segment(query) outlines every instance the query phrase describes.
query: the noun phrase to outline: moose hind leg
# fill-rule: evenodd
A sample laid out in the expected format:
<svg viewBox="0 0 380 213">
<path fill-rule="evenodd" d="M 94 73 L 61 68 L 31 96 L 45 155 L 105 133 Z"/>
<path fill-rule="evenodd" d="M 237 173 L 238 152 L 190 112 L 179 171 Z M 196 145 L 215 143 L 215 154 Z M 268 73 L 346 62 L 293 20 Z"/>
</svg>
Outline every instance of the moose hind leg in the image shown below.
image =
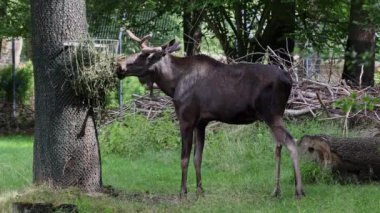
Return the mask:
<svg viewBox="0 0 380 213">
<path fill-rule="evenodd" d="M 271 126 L 271 129 L 276 141 L 276 179 L 277 177 L 277 173 L 279 177 L 279 165 L 278 165 L 281 161 L 277 160 L 277 151 L 281 152 L 281 148 L 277 148 L 278 146 L 279 145 L 284 144 L 285 146 L 288 150 L 290 154 L 292 160 L 295 178 L 295 192 L 296 198 L 300 198 L 305 195 L 302 188 L 302 184 L 298 156 L 298 152 L 293 138 L 287 130 L 282 126 Z M 276 180 L 276 185 L 277 183 L 277 178 Z"/>
<path fill-rule="evenodd" d="M 189 160 L 192 147 L 193 131 L 193 127 L 186 122 L 180 122 L 180 127 L 182 143 L 181 160 L 181 166 L 182 174 L 181 187 L 180 198 L 186 198 L 187 192 L 187 177 Z"/>
<path fill-rule="evenodd" d="M 278 140 L 276 140 L 275 151 L 275 187 L 272 194 L 273 197 L 278 197 L 281 195 L 280 182 L 280 175 L 281 157 L 281 153 L 282 147 L 281 142 L 280 144 Z"/>
<path fill-rule="evenodd" d="M 201 125 L 201 124 L 197 126 L 195 131 L 195 140 L 194 159 L 194 163 L 196 175 L 197 192 L 197 196 L 202 195 L 204 191 L 202 187 L 201 168 L 203 152 L 205 136 L 205 125 Z"/>
</svg>

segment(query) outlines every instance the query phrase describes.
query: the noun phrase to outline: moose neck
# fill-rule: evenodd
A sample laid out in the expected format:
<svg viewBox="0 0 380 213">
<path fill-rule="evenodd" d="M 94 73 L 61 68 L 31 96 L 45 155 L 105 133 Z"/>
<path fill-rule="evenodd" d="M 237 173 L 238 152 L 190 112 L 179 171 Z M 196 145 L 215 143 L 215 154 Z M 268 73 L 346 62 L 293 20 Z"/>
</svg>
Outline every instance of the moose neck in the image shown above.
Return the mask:
<svg viewBox="0 0 380 213">
<path fill-rule="evenodd" d="M 164 57 L 153 67 L 155 73 L 153 79 L 153 80 L 164 93 L 169 96 L 172 97 L 174 96 L 174 93 L 180 78 L 180 77 L 183 73 L 185 71 L 184 66 L 181 66 L 181 63 L 176 63 L 176 60 L 182 59 L 174 56 L 168 55 Z"/>
</svg>

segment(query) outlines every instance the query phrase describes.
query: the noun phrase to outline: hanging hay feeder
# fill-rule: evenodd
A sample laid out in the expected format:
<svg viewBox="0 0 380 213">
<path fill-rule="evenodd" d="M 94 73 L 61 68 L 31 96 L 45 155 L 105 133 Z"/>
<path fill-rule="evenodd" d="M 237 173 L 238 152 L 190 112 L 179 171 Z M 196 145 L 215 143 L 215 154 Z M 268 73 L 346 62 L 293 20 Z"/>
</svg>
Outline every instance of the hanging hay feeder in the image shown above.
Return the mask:
<svg viewBox="0 0 380 213">
<path fill-rule="evenodd" d="M 117 79 L 115 76 L 115 69 L 116 53 L 118 45 L 118 40 L 108 39 L 87 39 L 89 40 L 77 41 L 70 41 L 64 42 L 65 51 L 64 52 L 64 62 L 66 67 L 65 72 L 67 78 L 75 92 L 79 96 L 85 97 L 86 103 L 96 107 L 104 104 L 105 94 L 116 87 L 117 83 Z"/>
</svg>

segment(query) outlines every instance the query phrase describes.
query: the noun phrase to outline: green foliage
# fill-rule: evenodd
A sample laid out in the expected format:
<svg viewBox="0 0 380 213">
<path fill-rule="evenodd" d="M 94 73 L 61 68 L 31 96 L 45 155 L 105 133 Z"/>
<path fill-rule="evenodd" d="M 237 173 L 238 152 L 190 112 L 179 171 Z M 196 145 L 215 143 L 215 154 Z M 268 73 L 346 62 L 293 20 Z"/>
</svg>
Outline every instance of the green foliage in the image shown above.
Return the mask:
<svg viewBox="0 0 380 213">
<path fill-rule="evenodd" d="M 128 114 L 120 121 L 115 122 L 101 130 L 100 138 L 102 151 L 106 153 L 113 153 L 128 157 L 135 157 L 140 155 L 147 150 L 171 150 L 179 146 L 179 136 L 178 129 L 172 121 L 169 113 L 165 113 L 164 115 L 153 121 L 147 120 L 144 116 L 136 114 Z"/>
<path fill-rule="evenodd" d="M 127 77 L 129 78 L 125 78 L 122 82 L 123 86 L 123 93 L 124 101 L 129 101 L 132 99 L 132 95 L 135 94 L 136 94 L 140 95 L 145 94 L 146 91 L 145 88 L 140 82 L 137 77 Z"/>
<path fill-rule="evenodd" d="M 126 78 L 121 81 L 122 85 L 122 91 L 123 103 L 128 103 L 132 101 L 132 96 L 133 94 L 142 95 L 146 93 L 146 89 L 145 88 L 139 81 L 137 77 L 130 77 Z M 110 108 L 114 108 L 118 107 L 118 89 L 115 88 L 115 89 L 107 94 L 106 99 L 106 106 Z"/>
<path fill-rule="evenodd" d="M 371 1 L 365 1 L 363 5 L 363 9 L 364 11 L 369 13 L 368 19 L 369 22 L 375 24 L 375 25 L 378 29 L 380 26 L 380 2 L 373 0 L 369 0 Z"/>
<path fill-rule="evenodd" d="M 202 11 L 204 16 L 196 20 L 204 22 L 202 32 L 205 35 L 202 43 L 216 37 L 219 41 L 226 55 L 230 56 L 235 54 L 240 43 L 249 45 L 242 49 L 246 51 L 243 55 L 250 54 L 255 43 L 255 37 L 262 34 L 270 18 L 269 6 L 271 1 L 258 0 L 260 1 L 243 1 L 239 0 L 219 1 L 194 1 L 180 0 L 170 1 L 166 0 L 160 1 L 132 1 L 112 0 L 108 2 L 96 0 L 91 0 L 86 2 L 88 11 L 98 16 L 102 14 L 116 14 L 121 18 L 123 13 L 127 15 L 126 20 L 121 23 L 129 28 L 133 28 L 137 35 L 141 36 L 153 31 L 153 43 L 159 45 L 175 35 L 181 38 L 183 33 L 178 29 L 182 28 L 180 21 L 171 21 L 170 19 L 180 20 L 184 10 L 189 10 Z M 351 3 L 346 0 L 337 0 L 333 1 L 325 0 L 313 1 L 305 0 L 295 1 L 296 10 L 295 33 L 289 36 L 295 38 L 296 42 L 302 49 L 311 47 L 320 53 L 322 57 L 339 57 L 344 55 L 348 31 L 349 16 Z M 368 13 L 372 23 L 376 25 L 377 31 L 379 34 L 380 12 L 380 3 L 373 1 L 366 1 L 364 4 L 364 11 Z M 236 33 L 240 30 L 245 33 L 245 37 L 240 38 Z M 244 11 L 244 15 L 235 16 L 237 11 Z M 138 49 L 129 44 L 125 49 Z M 169 13 L 171 18 L 165 23 L 165 18 Z M 377 40 L 377 48 L 380 44 L 380 40 Z M 238 24 L 240 19 L 245 22 Z M 219 32 L 216 28 L 220 28 Z M 239 45 L 235 45 L 237 41 Z M 242 39 L 245 41 L 238 41 Z"/>
<path fill-rule="evenodd" d="M 30 19 L 30 0 L 2 0 L 0 3 L 0 38 L 5 37 L 10 37 L 25 36 L 29 33 L 30 29 L 29 29 L 31 17 Z"/>
<path fill-rule="evenodd" d="M 26 63 L 28 64 L 16 69 L 16 96 L 17 102 L 23 104 L 27 104 L 30 98 L 33 94 L 33 67 L 31 62 Z M 0 70 L 0 99 L 10 102 L 12 102 L 13 98 L 13 89 L 12 70 L 12 66 L 8 66 Z"/>
<path fill-rule="evenodd" d="M 318 164 L 315 162 L 308 160 L 301 160 L 301 171 L 302 179 L 303 183 L 308 184 L 314 184 L 318 183 L 318 184 L 322 183 L 329 184 L 335 183 L 331 170 L 322 167 Z"/>
<path fill-rule="evenodd" d="M 376 69 L 378 70 L 375 70 L 374 78 L 375 84 L 376 85 L 380 84 L 380 68 Z"/>
<path fill-rule="evenodd" d="M 175 2 L 166 0 L 164 1 L 131 1 L 113 0 L 109 1 L 89 0 L 86 2 L 87 10 L 90 15 L 88 18 L 91 25 L 89 31 L 94 32 L 99 31 L 99 26 L 113 26 L 117 21 L 117 26 L 132 30 L 137 36 L 142 37 L 148 34 L 152 33 L 152 39 L 149 41 L 154 45 L 158 46 L 163 44 L 168 41 L 177 37 L 182 39 L 181 17 L 180 19 L 182 5 L 182 1 Z M 122 51 L 128 54 L 140 51 L 138 43 L 129 39 L 123 42 L 123 46 Z"/>
<path fill-rule="evenodd" d="M 355 92 L 348 96 L 338 100 L 333 103 L 333 107 L 342 109 L 345 113 L 350 112 L 348 111 L 357 112 L 362 110 L 366 110 L 373 111 L 375 106 L 380 103 L 380 97 L 372 97 L 366 93 L 364 95 L 360 96 Z"/>
<path fill-rule="evenodd" d="M 322 56 L 327 56 L 332 53 L 340 55 L 344 54 L 344 49 L 347 33 L 347 26 L 349 19 L 350 6 L 349 1 L 343 0 L 328 1 L 328 0 L 315 1 L 311 2 L 307 0 L 297 1 L 297 7 L 296 9 L 298 14 L 296 21 L 296 26 L 297 24 L 295 35 L 296 39 L 299 44 L 307 44 L 312 45 L 313 48 L 322 53 Z"/>
</svg>

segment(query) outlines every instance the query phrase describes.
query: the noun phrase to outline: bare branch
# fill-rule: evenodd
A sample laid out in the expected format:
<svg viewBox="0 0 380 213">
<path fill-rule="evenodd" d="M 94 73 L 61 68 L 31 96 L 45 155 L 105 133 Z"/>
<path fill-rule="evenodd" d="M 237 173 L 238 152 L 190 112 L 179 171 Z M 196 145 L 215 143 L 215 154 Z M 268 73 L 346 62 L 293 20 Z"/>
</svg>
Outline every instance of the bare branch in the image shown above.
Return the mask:
<svg viewBox="0 0 380 213">
<path fill-rule="evenodd" d="M 133 33 L 129 30 L 126 30 L 127 33 L 130 38 L 135 41 L 140 43 L 141 41 L 141 39 L 139 38 Z"/>
</svg>

